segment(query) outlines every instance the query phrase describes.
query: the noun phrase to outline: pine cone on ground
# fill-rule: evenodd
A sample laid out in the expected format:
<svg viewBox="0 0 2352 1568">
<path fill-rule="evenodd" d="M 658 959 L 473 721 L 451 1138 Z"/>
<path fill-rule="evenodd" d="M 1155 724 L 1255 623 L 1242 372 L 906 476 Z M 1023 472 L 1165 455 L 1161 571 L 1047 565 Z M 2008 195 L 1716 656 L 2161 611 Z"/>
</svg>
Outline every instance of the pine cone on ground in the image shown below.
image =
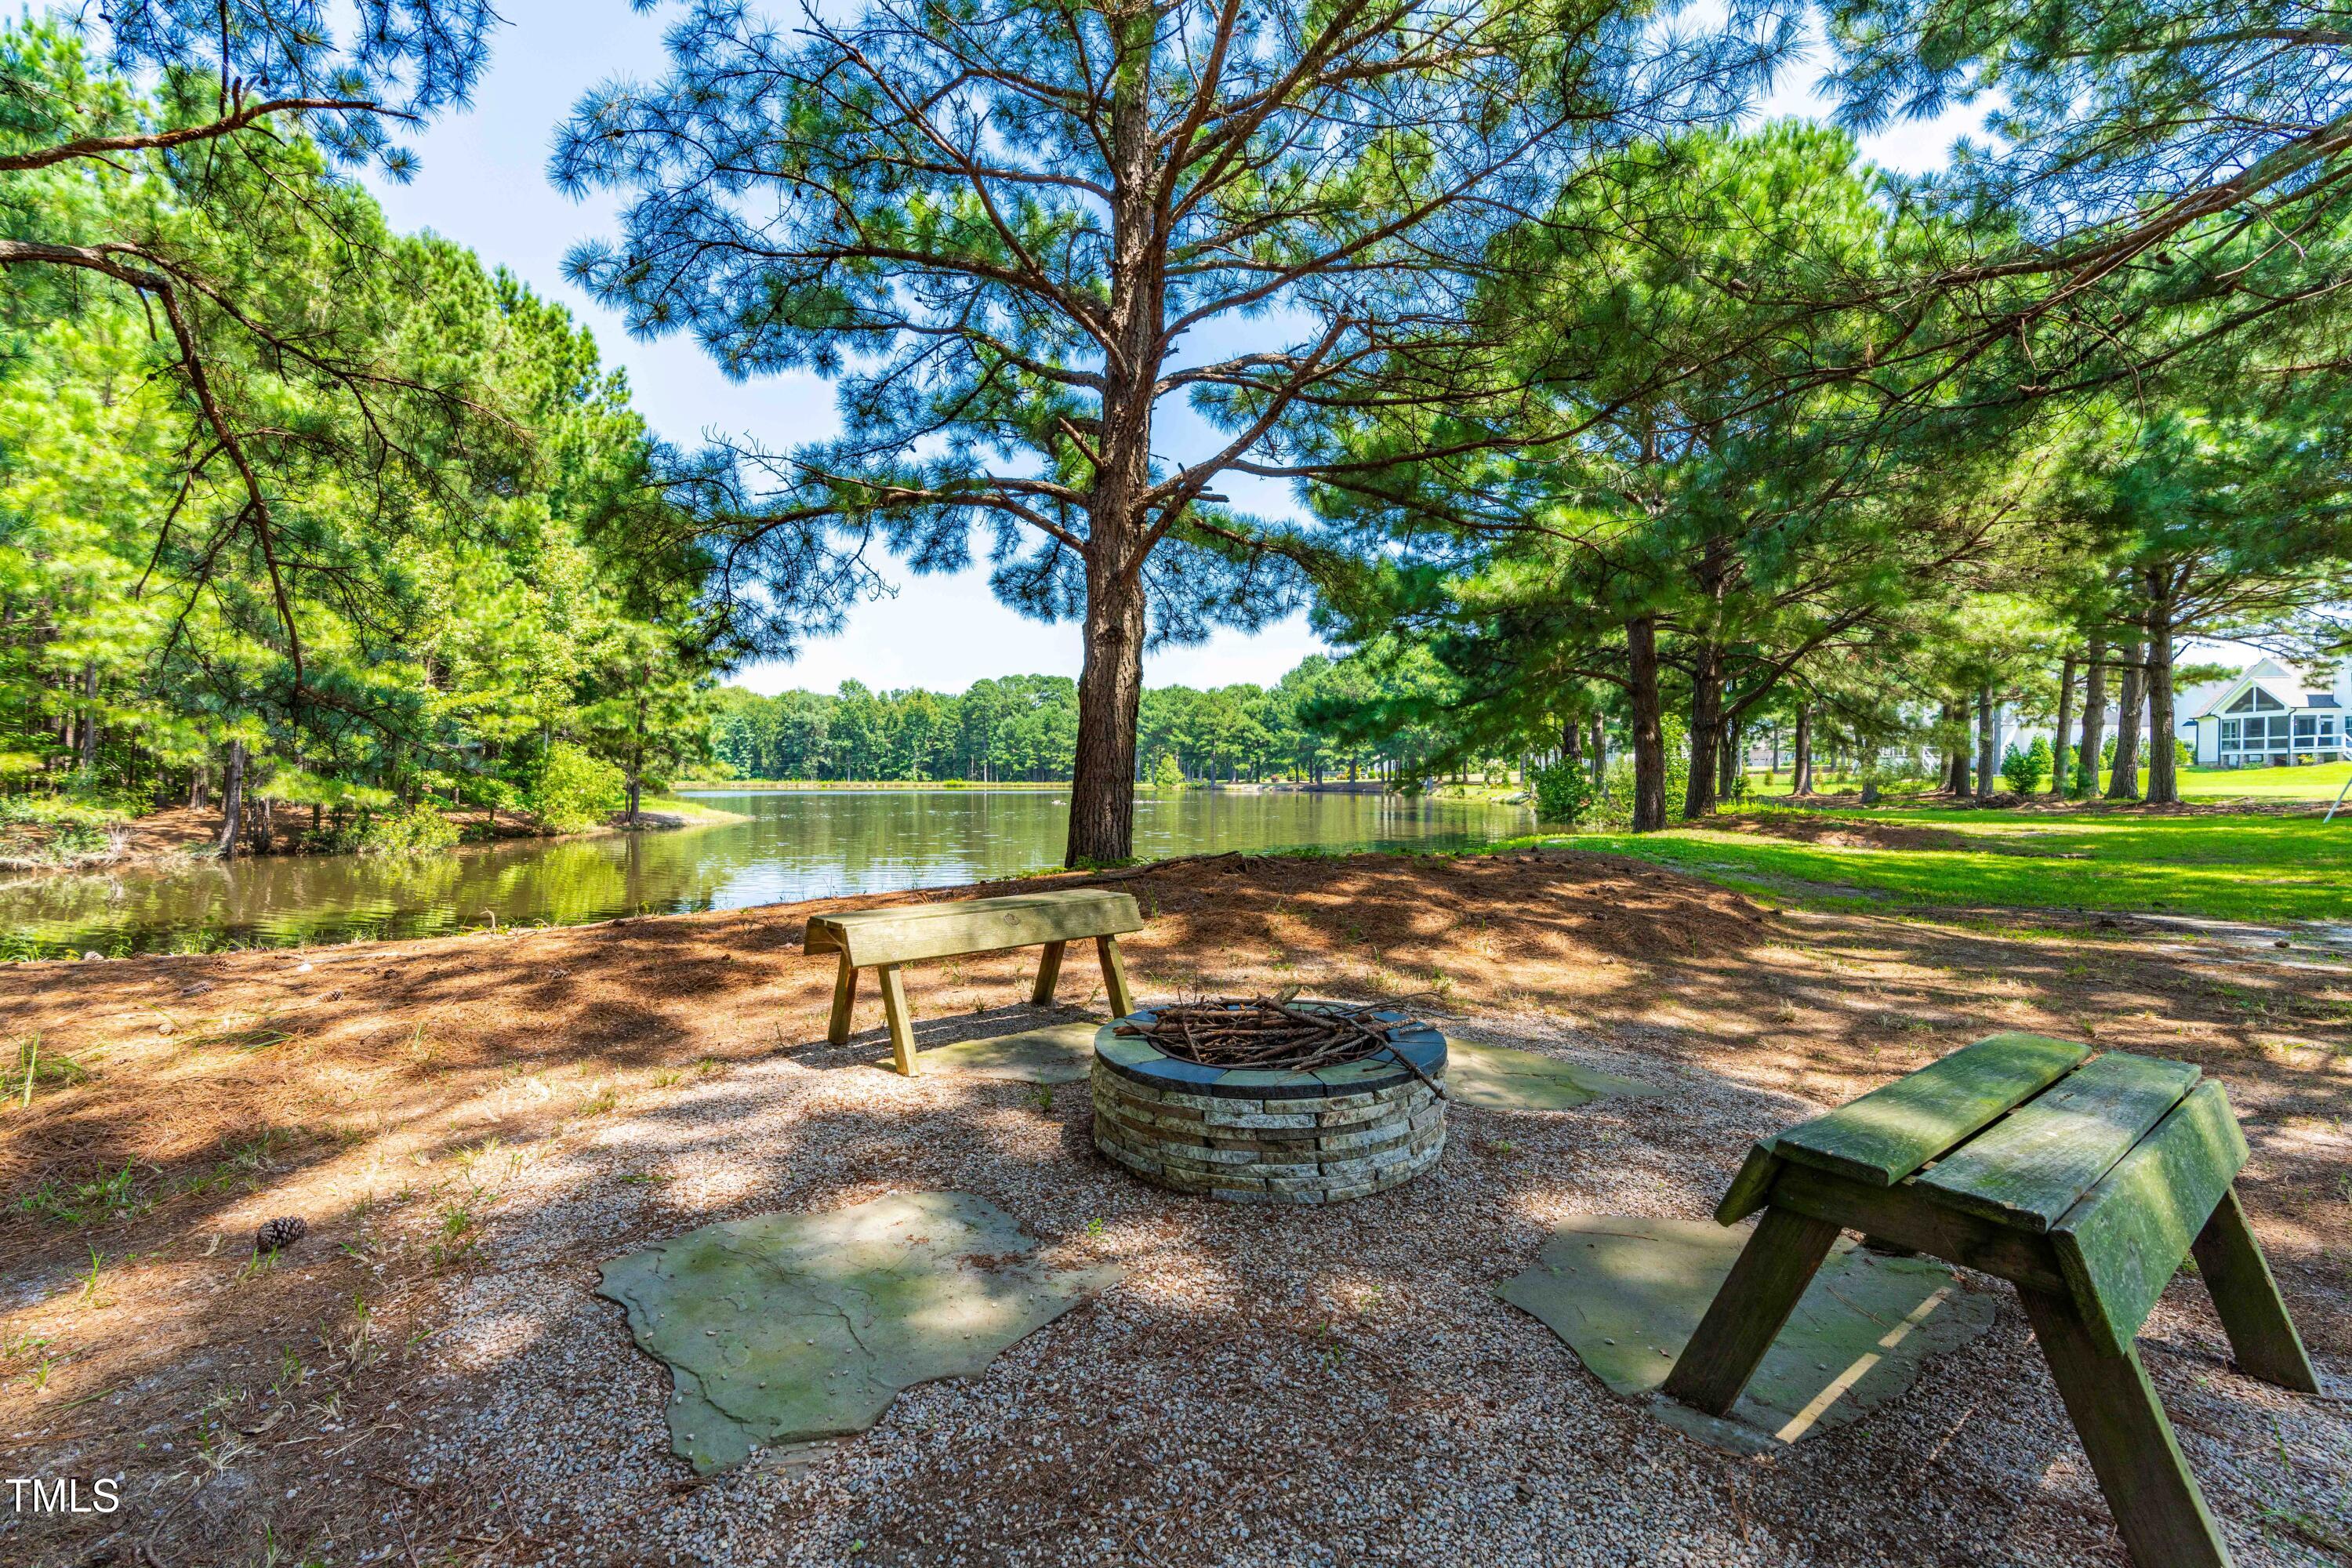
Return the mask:
<svg viewBox="0 0 2352 1568">
<path fill-rule="evenodd" d="M 272 1253 L 298 1242 L 308 1233 L 307 1222 L 299 1216 L 280 1216 L 267 1221 L 257 1228 L 256 1235 L 256 1248 L 257 1253 Z"/>
</svg>

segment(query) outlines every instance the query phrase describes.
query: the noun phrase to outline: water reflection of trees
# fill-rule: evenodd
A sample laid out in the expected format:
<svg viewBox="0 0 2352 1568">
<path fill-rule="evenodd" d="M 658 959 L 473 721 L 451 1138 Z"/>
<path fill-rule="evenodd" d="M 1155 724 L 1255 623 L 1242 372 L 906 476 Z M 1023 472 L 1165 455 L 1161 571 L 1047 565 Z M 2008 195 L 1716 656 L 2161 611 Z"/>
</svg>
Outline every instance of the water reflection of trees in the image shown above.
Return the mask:
<svg viewBox="0 0 2352 1568">
<path fill-rule="evenodd" d="M 488 923 L 577 923 L 625 914 L 729 907 L 984 879 L 1046 868 L 1058 858 L 1068 801 L 1065 792 L 888 791 L 727 796 L 716 803 L 748 818 L 724 826 L 580 839 L 512 842 L 420 857 L 291 857 L 191 865 L 167 872 L 39 878 L 0 889 L 0 920 L 18 953 L 91 949 L 106 952 L 240 942 L 282 943 L 429 934 Z M 1476 841 L 1522 828 L 1521 815 L 1471 804 L 1377 796 L 1192 791 L 1138 803 L 1137 851 L 1150 857 L 1318 844 L 1335 848 Z"/>
</svg>

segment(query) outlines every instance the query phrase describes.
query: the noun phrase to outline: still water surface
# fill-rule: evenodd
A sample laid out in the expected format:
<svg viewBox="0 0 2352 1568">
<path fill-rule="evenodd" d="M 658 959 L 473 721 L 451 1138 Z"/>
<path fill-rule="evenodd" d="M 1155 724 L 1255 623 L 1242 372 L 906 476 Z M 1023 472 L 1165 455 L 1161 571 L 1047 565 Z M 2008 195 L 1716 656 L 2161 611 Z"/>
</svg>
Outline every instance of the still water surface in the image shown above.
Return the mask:
<svg viewBox="0 0 2352 1568">
<path fill-rule="evenodd" d="M 1067 792 L 916 790 L 701 793 L 694 798 L 747 819 L 729 825 L 568 840 L 509 842 L 419 857 L 287 857 L 196 866 L 173 872 L 38 878 L 0 890 L 0 933 L 13 957 L 94 951 L 110 954 L 182 948 L 428 935 L 488 923 L 576 923 L 641 912 L 678 912 L 977 881 L 1055 866 L 1066 840 Z M 1469 847 L 1529 830 L 1523 808 L 1373 795 L 1192 792 L 1138 801 L 1134 847 L 1140 858 L 1276 847 Z"/>
</svg>

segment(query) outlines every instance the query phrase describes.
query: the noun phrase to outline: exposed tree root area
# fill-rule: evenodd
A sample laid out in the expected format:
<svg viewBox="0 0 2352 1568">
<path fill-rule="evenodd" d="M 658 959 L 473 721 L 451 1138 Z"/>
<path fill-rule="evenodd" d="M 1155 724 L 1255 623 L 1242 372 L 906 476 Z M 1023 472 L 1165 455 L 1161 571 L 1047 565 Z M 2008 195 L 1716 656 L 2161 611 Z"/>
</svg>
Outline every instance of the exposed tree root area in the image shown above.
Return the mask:
<svg viewBox="0 0 2352 1568">
<path fill-rule="evenodd" d="M 257 1519 L 278 1542 L 331 1541 L 337 1563 L 390 1545 L 421 1561 L 553 1562 L 585 1525 L 491 1518 L 414 1478 L 467 1392 L 439 1356 L 512 1268 L 554 1269 L 584 1313 L 595 1262 L 707 1221 L 954 1181 L 983 1191 L 1004 1147 L 1035 1154 L 1038 1187 L 995 1192 L 1073 1262 L 1108 1256 L 1093 1220 L 1116 1193 L 1163 1242 L 1214 1223 L 1216 1267 L 1246 1273 L 1244 1222 L 1126 1182 L 1087 1146 L 1081 1093 L 1030 1110 L 1030 1086 L 893 1078 L 870 979 L 845 1048 L 823 1042 L 834 960 L 800 954 L 806 915 L 938 892 L 345 947 L 0 967 L 0 1032 L 16 1070 L 37 1036 L 36 1094 L 0 1120 L 0 1430 L 10 1473 L 129 1474 L 122 1514 L 0 1521 L 0 1560 L 74 1563 L 106 1541 L 122 1562 L 257 1562 Z M 1759 1132 L 1848 1098 L 1989 1032 L 2024 1027 L 2196 1062 L 2225 1083 L 2255 1151 L 2240 1189 L 2314 1353 L 2342 1366 L 2352 1347 L 2352 976 L 2319 965 L 2206 961 L 2168 937 L 2055 918 L 2001 934 L 1884 916 L 1768 914 L 1733 892 L 1631 859 L 1553 852 L 1473 858 L 1214 858 L 1121 876 L 1150 922 L 1125 945 L 1139 996 L 1279 990 L 1355 998 L 1417 994 L 1416 1010 L 1475 1031 L 1484 1018 L 1588 1048 L 1606 1069 L 1696 1086 L 1745 1110 L 1678 1122 L 1656 1212 L 1698 1215 Z M 1461 1267 L 1501 1279 L 1525 1265 L 1569 1179 L 1459 1114 L 1446 1168 L 1408 1186 L 1509 1221 Z M 1024 1027 L 1034 950 L 915 966 L 906 975 L 922 1040 Z M 764 1115 L 780 1086 L 812 1099 L 807 1147 L 728 1164 L 726 1117 Z M 277 1214 L 305 1217 L 310 1236 L 274 1262 L 253 1258 L 252 1227 Z M 650 1154 L 691 1135 L 714 1150 L 690 1193 Z M 1630 1148 L 1678 1113 L 1628 1100 L 1603 1110 Z M 1075 948 L 1062 973 L 1064 1001 L 1100 1007 L 1099 977 Z M 892 1484 L 908 1510 L 935 1484 L 945 1520 L 958 1482 L 902 1470 Z M 1582 1123 L 1561 1116 L 1511 1139 L 1550 1139 L 1572 1173 Z M 1392 1227 L 1422 1200 L 1380 1198 L 1343 1211 Z M 649 1449 L 642 1464 L 688 1491 L 686 1467 Z M 584 1194 L 564 1229 L 549 1219 L 561 1189 Z M 1150 1270 L 1126 1252 L 1138 1300 L 1153 1300 Z M 1066 1396 L 1086 1405 L 1097 1385 L 1073 1363 Z M 651 1543 L 614 1524 L 614 1562 Z M 969 1133 L 964 1164 L 930 1168 Z M 1053 1197 L 1081 1173 L 1097 1195 Z M 616 1380 L 581 1372 L 581 1398 Z M 638 1512 L 672 1506 L 659 1481 Z"/>
</svg>

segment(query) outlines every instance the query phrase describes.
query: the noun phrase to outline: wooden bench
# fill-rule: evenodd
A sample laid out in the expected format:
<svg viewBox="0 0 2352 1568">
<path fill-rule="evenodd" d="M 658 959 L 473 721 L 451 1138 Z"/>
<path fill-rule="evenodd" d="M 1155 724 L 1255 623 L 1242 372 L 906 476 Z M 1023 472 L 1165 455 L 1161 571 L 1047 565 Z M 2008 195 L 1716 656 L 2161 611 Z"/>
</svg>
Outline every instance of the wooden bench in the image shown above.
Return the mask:
<svg viewBox="0 0 2352 1568">
<path fill-rule="evenodd" d="M 2249 1152 L 2222 1089 L 2193 1066 L 2110 1052 L 2090 1061 L 2087 1047 L 2017 1033 L 1979 1041 L 1831 1113 L 1755 1145 L 1716 1214 L 1726 1226 L 1760 1209 L 1764 1215 L 1664 1384 L 1665 1393 L 1718 1416 L 1728 1412 L 1843 1228 L 2012 1281 L 2127 1547 L 2139 1568 L 2218 1568 L 2231 1560 L 2135 1347 L 2136 1334 L 2181 1263 L 2193 1254 L 2243 1373 L 2295 1391 L 2318 1393 L 2318 1381 L 2231 1185 Z"/>
<path fill-rule="evenodd" d="M 1050 1004 L 1067 942 L 1088 937 L 1094 938 L 1114 1017 L 1134 1011 L 1117 936 L 1141 929 L 1144 922 L 1132 894 L 1097 889 L 1066 889 L 982 899 L 882 908 L 814 916 L 807 921 L 804 952 L 837 952 L 839 963 L 827 1037 L 835 1046 L 847 1040 L 859 969 L 877 969 L 897 1068 L 912 1077 L 918 1068 L 901 967 L 913 961 L 989 952 L 1042 943 L 1045 950 L 1031 1000 L 1037 1005 Z"/>
</svg>

